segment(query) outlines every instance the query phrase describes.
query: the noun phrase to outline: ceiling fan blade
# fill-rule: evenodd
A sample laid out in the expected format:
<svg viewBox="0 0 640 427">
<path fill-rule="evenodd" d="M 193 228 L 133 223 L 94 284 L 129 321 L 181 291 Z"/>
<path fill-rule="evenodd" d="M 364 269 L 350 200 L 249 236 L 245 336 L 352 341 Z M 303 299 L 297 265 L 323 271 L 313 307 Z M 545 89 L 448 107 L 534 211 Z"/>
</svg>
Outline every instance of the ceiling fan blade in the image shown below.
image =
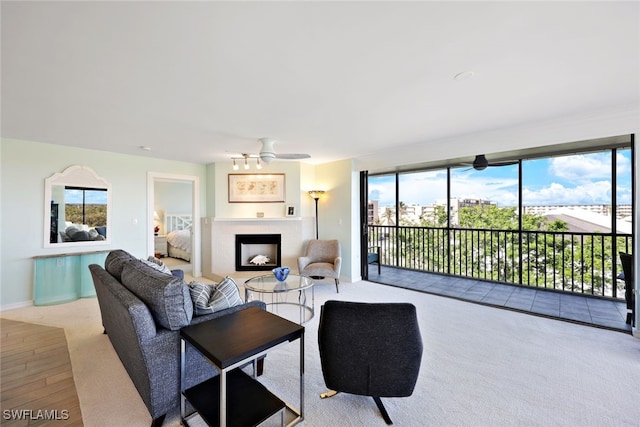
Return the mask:
<svg viewBox="0 0 640 427">
<path fill-rule="evenodd" d="M 506 161 L 504 162 L 495 162 L 489 163 L 489 165 L 487 166 L 494 167 L 498 167 L 505 166 L 514 165 L 518 164 L 518 161 Z"/>
<path fill-rule="evenodd" d="M 311 156 L 308 154 L 285 153 L 284 153 L 278 153 L 277 155 L 276 153 L 276 158 L 280 159 L 284 159 L 293 160 L 310 158 Z"/>
</svg>

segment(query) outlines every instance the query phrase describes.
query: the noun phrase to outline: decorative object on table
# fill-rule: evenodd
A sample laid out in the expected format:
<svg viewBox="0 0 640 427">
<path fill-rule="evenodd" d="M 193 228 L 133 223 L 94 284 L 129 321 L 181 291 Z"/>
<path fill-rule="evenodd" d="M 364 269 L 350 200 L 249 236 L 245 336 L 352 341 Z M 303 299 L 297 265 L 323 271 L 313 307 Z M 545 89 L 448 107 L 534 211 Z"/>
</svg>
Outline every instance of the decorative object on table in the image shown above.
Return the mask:
<svg viewBox="0 0 640 427">
<path fill-rule="evenodd" d="M 284 202 L 285 194 L 285 173 L 277 173 L 273 174 L 228 174 L 228 199 L 229 203 L 247 203 L 251 202 L 266 203 Z"/>
<path fill-rule="evenodd" d="M 279 267 L 272 269 L 272 271 L 278 281 L 285 281 L 289 275 L 290 269 L 289 267 L 283 266 L 284 267 Z"/>
<path fill-rule="evenodd" d="M 318 202 L 319 198 L 326 192 L 323 190 L 312 190 L 307 193 L 314 199 L 315 203 L 315 215 L 316 235 L 316 239 L 318 239 Z"/>
<path fill-rule="evenodd" d="M 256 255 L 256 256 L 252 258 L 249 262 L 252 264 L 257 265 L 263 265 L 267 264 L 270 260 L 270 258 L 264 255 Z"/>
<path fill-rule="evenodd" d="M 162 218 L 161 211 L 154 211 L 153 215 L 154 227 L 154 235 L 157 236 L 159 235 L 159 229 L 160 229 L 158 224 L 162 223 Z"/>
<path fill-rule="evenodd" d="M 285 212 L 287 217 L 294 217 L 295 215 L 295 206 L 293 205 L 288 205 L 286 206 L 286 210 Z"/>
</svg>

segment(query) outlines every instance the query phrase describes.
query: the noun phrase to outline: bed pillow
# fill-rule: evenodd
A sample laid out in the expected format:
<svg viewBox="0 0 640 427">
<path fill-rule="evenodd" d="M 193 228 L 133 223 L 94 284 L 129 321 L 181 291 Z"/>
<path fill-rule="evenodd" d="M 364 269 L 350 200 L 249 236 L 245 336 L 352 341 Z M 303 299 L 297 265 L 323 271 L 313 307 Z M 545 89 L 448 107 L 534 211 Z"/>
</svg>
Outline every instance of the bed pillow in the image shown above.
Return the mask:
<svg viewBox="0 0 640 427">
<path fill-rule="evenodd" d="M 243 302 L 240 296 L 239 290 L 237 285 L 233 279 L 227 276 L 219 284 L 207 284 L 195 281 L 189 283 L 189 288 L 194 308 L 194 315 L 202 315 L 214 313 L 234 306 L 241 305 Z"/>
</svg>

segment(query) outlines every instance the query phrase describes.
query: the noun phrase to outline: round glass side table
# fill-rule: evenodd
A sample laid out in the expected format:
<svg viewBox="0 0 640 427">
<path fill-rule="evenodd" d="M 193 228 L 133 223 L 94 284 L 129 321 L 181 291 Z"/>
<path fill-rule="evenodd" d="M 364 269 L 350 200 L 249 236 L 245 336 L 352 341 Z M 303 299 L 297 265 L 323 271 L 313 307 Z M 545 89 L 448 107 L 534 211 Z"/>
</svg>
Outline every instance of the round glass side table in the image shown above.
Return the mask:
<svg viewBox="0 0 640 427">
<path fill-rule="evenodd" d="M 314 282 L 311 277 L 291 274 L 283 281 L 278 281 L 272 273 L 251 278 L 244 282 L 245 292 L 245 301 L 248 302 L 257 298 L 266 303 L 271 312 L 286 318 L 298 315 L 298 323 L 303 324 L 312 319 L 314 315 Z M 311 293 L 311 301 L 308 300 L 307 295 L 309 289 Z M 291 295 L 297 298 L 293 301 Z"/>
</svg>

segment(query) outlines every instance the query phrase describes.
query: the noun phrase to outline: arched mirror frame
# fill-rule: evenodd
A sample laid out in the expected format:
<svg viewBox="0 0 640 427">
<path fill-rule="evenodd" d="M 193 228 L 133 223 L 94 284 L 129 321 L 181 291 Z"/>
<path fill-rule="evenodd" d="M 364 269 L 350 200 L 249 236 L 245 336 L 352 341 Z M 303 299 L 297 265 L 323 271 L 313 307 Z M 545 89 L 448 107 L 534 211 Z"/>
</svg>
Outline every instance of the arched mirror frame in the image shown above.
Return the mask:
<svg viewBox="0 0 640 427">
<path fill-rule="evenodd" d="M 43 245 L 46 248 L 61 248 L 105 245 L 111 243 L 111 221 L 112 193 L 111 184 L 101 177 L 97 175 L 95 171 L 87 166 L 75 165 L 69 167 L 62 172 L 56 173 L 45 179 L 44 200 L 44 212 Z M 50 243 L 50 237 L 52 186 L 57 185 L 81 187 L 93 189 L 107 189 L 107 217 L 106 224 L 107 228 L 106 235 L 104 240 L 89 241 L 73 241 Z"/>
</svg>

